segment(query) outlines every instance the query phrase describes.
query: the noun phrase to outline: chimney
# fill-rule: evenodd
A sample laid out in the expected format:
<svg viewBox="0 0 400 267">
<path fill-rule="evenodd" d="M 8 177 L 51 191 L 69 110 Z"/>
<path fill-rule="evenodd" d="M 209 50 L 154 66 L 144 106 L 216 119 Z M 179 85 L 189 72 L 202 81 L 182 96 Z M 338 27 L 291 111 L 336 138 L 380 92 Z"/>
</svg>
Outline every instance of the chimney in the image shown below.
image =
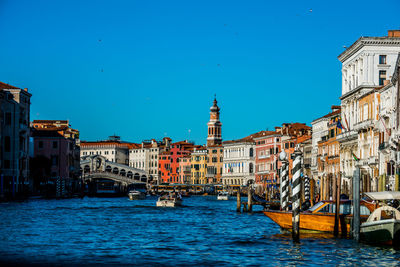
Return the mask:
<svg viewBox="0 0 400 267">
<path fill-rule="evenodd" d="M 388 30 L 388 37 L 400 37 L 400 30 Z"/>
</svg>

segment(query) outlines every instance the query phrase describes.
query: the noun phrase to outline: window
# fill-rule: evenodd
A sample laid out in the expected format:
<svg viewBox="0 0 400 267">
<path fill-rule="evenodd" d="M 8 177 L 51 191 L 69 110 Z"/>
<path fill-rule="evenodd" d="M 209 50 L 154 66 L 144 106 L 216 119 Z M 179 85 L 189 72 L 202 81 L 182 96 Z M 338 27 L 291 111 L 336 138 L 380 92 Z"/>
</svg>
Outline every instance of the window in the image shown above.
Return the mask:
<svg viewBox="0 0 400 267">
<path fill-rule="evenodd" d="M 9 112 L 8 111 L 5 115 L 5 124 L 7 125 L 11 125 L 12 117 L 11 118 L 11 113 Z"/>
<path fill-rule="evenodd" d="M 386 64 L 386 55 L 380 55 L 379 58 L 379 64 Z"/>
<path fill-rule="evenodd" d="M 52 166 L 58 166 L 58 156 L 56 155 L 52 155 L 51 158 L 51 162 Z"/>
<path fill-rule="evenodd" d="M 39 141 L 38 143 L 38 147 L 41 148 L 43 148 L 43 141 Z"/>
<path fill-rule="evenodd" d="M 251 157 L 253 157 L 253 148 L 250 148 L 249 155 Z"/>
<path fill-rule="evenodd" d="M 53 145 L 52 146 L 53 148 L 57 148 L 58 146 L 58 142 L 57 141 L 53 141 Z"/>
<path fill-rule="evenodd" d="M 9 169 L 10 167 L 10 160 L 4 160 L 4 167 L 5 169 Z"/>
<path fill-rule="evenodd" d="M 384 81 L 386 80 L 386 71 L 384 70 L 380 70 L 379 73 L 379 85 L 384 85 Z"/>
<path fill-rule="evenodd" d="M 11 140 L 10 136 L 5 136 L 5 144 L 4 146 L 5 152 L 10 152 L 11 150 Z"/>
<path fill-rule="evenodd" d="M 294 148 L 294 143 L 292 142 L 290 142 L 290 148 Z"/>
</svg>

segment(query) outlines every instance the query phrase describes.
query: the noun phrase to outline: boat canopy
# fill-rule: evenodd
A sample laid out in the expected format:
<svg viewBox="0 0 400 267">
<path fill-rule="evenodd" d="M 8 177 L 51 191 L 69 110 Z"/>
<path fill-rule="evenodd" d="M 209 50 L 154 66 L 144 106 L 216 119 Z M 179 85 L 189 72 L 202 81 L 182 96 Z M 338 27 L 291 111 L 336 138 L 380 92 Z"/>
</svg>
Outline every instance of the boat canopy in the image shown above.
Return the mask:
<svg viewBox="0 0 400 267">
<path fill-rule="evenodd" d="M 363 193 L 367 196 L 373 200 L 391 200 L 396 199 L 400 200 L 400 191 L 383 191 L 381 192 L 369 192 Z"/>
</svg>

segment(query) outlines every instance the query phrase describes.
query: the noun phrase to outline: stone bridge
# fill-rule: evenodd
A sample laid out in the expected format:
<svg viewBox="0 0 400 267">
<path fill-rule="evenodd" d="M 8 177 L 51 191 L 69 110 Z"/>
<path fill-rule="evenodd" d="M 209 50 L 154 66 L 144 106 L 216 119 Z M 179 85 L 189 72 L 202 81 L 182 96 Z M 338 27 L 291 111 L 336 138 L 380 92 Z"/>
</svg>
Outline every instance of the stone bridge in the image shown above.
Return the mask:
<svg viewBox="0 0 400 267">
<path fill-rule="evenodd" d="M 82 177 L 85 180 L 100 179 L 107 179 L 115 181 L 125 185 L 134 184 L 147 184 L 152 181 L 153 177 L 152 176 L 148 177 L 147 173 L 144 171 L 139 169 L 133 168 L 129 166 L 108 161 L 104 156 L 98 155 L 88 155 L 90 156 L 81 157 L 80 165 L 81 169 Z"/>
</svg>

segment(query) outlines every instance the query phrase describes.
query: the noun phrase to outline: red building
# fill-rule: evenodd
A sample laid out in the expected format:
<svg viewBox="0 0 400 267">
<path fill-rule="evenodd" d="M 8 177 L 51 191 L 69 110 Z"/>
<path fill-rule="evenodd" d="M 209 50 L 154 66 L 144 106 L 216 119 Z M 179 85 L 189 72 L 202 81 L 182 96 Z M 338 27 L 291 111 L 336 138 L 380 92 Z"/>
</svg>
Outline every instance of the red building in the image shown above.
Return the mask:
<svg viewBox="0 0 400 267">
<path fill-rule="evenodd" d="M 162 183 L 179 183 L 180 181 L 179 167 L 180 158 L 190 156 L 195 147 L 199 147 L 187 141 L 179 141 L 181 142 L 172 143 L 169 151 L 162 152 L 159 156 L 159 176 Z"/>
<path fill-rule="evenodd" d="M 264 131 L 259 137 L 253 138 L 256 144 L 255 151 L 256 149 L 255 162 L 256 168 L 255 177 L 255 181 L 257 186 L 265 189 L 267 185 L 271 187 L 271 186 L 279 184 L 279 170 L 281 166 L 281 162 L 279 160 L 279 154 L 281 151 L 281 146 L 282 136 L 280 133 L 273 131 Z"/>
</svg>

